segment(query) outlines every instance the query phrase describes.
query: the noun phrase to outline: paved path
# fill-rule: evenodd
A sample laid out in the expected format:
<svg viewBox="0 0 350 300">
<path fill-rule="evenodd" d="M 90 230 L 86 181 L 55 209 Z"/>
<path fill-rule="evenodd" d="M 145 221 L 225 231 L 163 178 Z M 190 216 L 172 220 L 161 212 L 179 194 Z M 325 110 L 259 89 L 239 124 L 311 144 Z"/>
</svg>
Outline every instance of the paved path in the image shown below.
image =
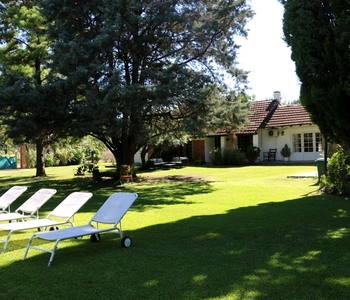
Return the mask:
<svg viewBox="0 0 350 300">
<path fill-rule="evenodd" d="M 316 171 L 310 171 L 312 172 L 308 172 L 296 174 L 287 176 L 287 178 L 317 178 L 318 176 L 318 172 Z"/>
</svg>

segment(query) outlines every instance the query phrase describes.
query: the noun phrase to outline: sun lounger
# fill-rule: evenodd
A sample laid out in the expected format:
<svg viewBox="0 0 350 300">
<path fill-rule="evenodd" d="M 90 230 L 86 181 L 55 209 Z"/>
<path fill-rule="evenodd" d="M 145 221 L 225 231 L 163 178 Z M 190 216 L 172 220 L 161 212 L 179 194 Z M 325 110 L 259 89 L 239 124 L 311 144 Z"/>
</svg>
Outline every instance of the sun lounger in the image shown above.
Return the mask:
<svg viewBox="0 0 350 300">
<path fill-rule="evenodd" d="M 0 198 L 0 214 L 3 213 L 10 213 L 10 207 L 13 202 L 28 189 L 24 186 L 13 186 L 3 194 Z"/>
<path fill-rule="evenodd" d="M 26 230 L 31 229 L 35 229 L 42 230 L 42 228 L 50 228 L 50 230 L 56 230 L 58 225 L 69 225 L 74 226 L 72 219 L 74 218 L 74 214 L 92 197 L 92 193 L 84 192 L 73 192 L 60 203 L 46 218 L 27 221 L 28 222 L 20 222 L 5 224 L 0 224 L 0 230 L 9 231 L 6 240 L 0 239 L 4 244 L 2 251 L 3 254 L 6 250 L 8 243 L 13 232 Z"/>
<path fill-rule="evenodd" d="M 119 234 L 122 240 L 122 247 L 131 247 L 131 237 L 123 236 L 123 232 L 121 226 L 121 220 L 132 204 L 137 199 L 138 195 L 134 193 L 113 193 L 106 201 L 87 224 L 87 225 L 78 226 L 54 231 L 42 232 L 33 234 L 29 240 L 23 259 L 24 261 L 28 253 L 29 249 L 34 249 L 45 252 L 51 253 L 51 254 L 48 264 L 49 267 L 52 262 L 59 242 L 63 240 L 81 237 L 89 235 L 92 242 L 100 240 L 100 233 L 115 231 Z M 56 241 L 52 250 L 37 247 L 31 245 L 33 240 L 35 237 L 49 241 Z"/>
<path fill-rule="evenodd" d="M 11 221 L 22 220 L 30 218 L 37 219 L 39 216 L 39 210 L 57 191 L 54 189 L 49 189 L 43 188 L 36 192 L 19 207 L 14 212 L 10 212 L 5 214 L 0 214 L 0 222 L 7 222 Z"/>
</svg>

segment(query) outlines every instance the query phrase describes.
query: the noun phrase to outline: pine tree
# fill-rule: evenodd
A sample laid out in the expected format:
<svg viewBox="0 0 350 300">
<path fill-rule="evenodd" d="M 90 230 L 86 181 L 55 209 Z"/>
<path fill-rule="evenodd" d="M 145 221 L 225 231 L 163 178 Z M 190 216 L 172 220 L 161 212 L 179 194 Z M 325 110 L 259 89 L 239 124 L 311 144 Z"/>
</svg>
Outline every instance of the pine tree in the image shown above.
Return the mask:
<svg viewBox="0 0 350 300">
<path fill-rule="evenodd" d="M 286 41 L 292 50 L 292 58 L 295 62 L 297 74 L 301 82 L 300 101 L 310 113 L 313 121 L 319 126 L 323 134 L 328 138 L 342 145 L 346 152 L 350 155 L 350 120 L 349 116 L 350 106 L 350 12 L 350 0 L 334 1 L 308 0 L 304 1 L 292 0 L 282 0 L 285 9 L 283 26 Z"/>
<path fill-rule="evenodd" d="M 232 118 L 235 106 L 229 100 L 229 92 L 222 91 L 223 74 L 229 76 L 236 90 L 237 99 L 245 98 L 246 73 L 235 67 L 237 46 L 234 41 L 235 35 L 245 35 L 244 27 L 246 22 L 253 15 L 246 1 L 198 1 L 192 0 L 164 1 L 96 0 L 78 1 L 41 0 L 44 14 L 50 25 L 50 38 L 55 41 L 52 46 L 54 71 L 62 75 L 63 80 L 56 85 L 63 87 L 60 93 L 70 100 L 72 127 L 77 135 L 91 134 L 101 140 L 113 153 L 119 165 L 132 163 L 135 151 L 147 143 L 147 139 L 158 134 L 170 134 L 179 136 L 184 132 L 195 135 L 202 133 L 204 129 L 217 127 L 222 125 L 216 113 L 221 105 L 220 115 L 223 119 L 228 115 Z"/>
<path fill-rule="evenodd" d="M 49 43 L 46 35 L 47 23 L 40 13 L 37 1 L 25 0 L 21 1 L 2 1 L 1 9 L 0 34 L 0 74 L 1 78 L 0 99 L 1 114 L 2 122 L 7 125 L 7 134 L 18 143 L 33 142 L 36 146 L 36 176 L 46 176 L 44 159 L 47 146 L 58 138 L 57 130 L 61 127 L 60 123 L 65 119 L 62 115 L 67 115 L 67 110 L 65 111 L 64 102 L 55 100 L 56 96 L 49 84 L 47 61 L 49 50 Z"/>
</svg>

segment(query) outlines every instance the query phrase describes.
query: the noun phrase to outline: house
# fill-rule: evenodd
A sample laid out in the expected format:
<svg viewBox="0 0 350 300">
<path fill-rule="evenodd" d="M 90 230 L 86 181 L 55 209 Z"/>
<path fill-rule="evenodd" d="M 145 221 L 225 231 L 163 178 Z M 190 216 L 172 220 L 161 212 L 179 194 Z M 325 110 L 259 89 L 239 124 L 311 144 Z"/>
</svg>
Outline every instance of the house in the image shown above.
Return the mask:
<svg viewBox="0 0 350 300">
<path fill-rule="evenodd" d="M 283 160 L 280 151 L 286 143 L 291 149 L 292 154 L 289 161 L 314 161 L 318 158 L 322 157 L 323 151 L 323 146 L 322 136 L 317 125 L 312 123 L 309 113 L 299 104 L 282 105 L 280 101 L 280 93 L 275 91 L 273 100 L 254 101 L 251 105 L 251 114 L 249 117 L 249 122 L 240 131 L 232 133 L 221 131 L 211 134 L 205 137 L 202 146 L 203 150 L 202 154 L 206 162 L 210 162 L 209 153 L 215 148 L 231 148 L 236 147 L 244 152 L 248 147 L 253 146 L 259 147 L 261 151 L 259 160 L 263 162 L 264 158 L 263 153 L 269 151 L 269 149 L 277 149 L 276 156 L 276 160 Z M 193 143 L 193 153 L 198 153 L 199 151 Z"/>
</svg>

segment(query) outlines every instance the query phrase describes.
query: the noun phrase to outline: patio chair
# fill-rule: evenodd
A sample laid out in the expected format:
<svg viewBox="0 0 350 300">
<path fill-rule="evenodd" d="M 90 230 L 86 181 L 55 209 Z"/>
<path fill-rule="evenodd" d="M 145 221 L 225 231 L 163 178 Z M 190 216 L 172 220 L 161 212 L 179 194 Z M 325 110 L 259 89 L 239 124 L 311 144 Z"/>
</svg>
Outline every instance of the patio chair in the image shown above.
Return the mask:
<svg viewBox="0 0 350 300">
<path fill-rule="evenodd" d="M 266 161 L 276 161 L 276 155 L 277 149 L 269 149 L 269 152 L 263 152 L 263 160 Z"/>
<path fill-rule="evenodd" d="M 35 233 L 30 238 L 24 254 L 23 260 L 26 259 L 29 249 L 33 249 L 45 252 L 51 253 L 48 264 L 49 267 L 52 263 L 59 241 L 86 236 L 90 236 L 90 242 L 96 242 L 100 241 L 100 233 L 115 231 L 120 235 L 122 247 L 127 248 L 131 246 L 132 242 L 130 237 L 123 235 L 121 224 L 121 220 L 130 207 L 137 198 L 139 196 L 135 193 L 114 193 L 109 197 L 86 225 L 79 226 L 52 231 Z M 37 247 L 31 245 L 33 240 L 36 237 L 48 241 L 55 241 L 52 250 Z"/>
<path fill-rule="evenodd" d="M 0 198 L 0 214 L 5 213 L 10 213 L 10 207 L 13 202 L 27 190 L 27 187 L 23 186 L 13 186 L 4 193 Z"/>
<path fill-rule="evenodd" d="M 92 197 L 92 193 L 84 192 L 73 192 L 68 196 L 50 213 L 45 218 L 41 219 L 32 220 L 25 222 L 20 222 L 5 224 L 0 224 L 0 230 L 8 231 L 7 239 L 0 239 L 4 244 L 2 251 L 3 254 L 5 252 L 11 236 L 14 232 L 18 231 L 22 231 L 30 229 L 37 229 L 40 231 L 49 227 L 50 230 L 57 230 L 59 225 L 69 225 L 74 226 L 72 219 L 74 220 L 74 214 Z"/>
<path fill-rule="evenodd" d="M 37 191 L 20 206 L 13 212 L 11 212 L 4 214 L 0 214 L 0 223 L 5 221 L 10 222 L 19 220 L 23 220 L 31 218 L 36 219 L 39 217 L 39 210 L 57 191 L 54 189 L 50 189 L 44 188 Z"/>
</svg>

